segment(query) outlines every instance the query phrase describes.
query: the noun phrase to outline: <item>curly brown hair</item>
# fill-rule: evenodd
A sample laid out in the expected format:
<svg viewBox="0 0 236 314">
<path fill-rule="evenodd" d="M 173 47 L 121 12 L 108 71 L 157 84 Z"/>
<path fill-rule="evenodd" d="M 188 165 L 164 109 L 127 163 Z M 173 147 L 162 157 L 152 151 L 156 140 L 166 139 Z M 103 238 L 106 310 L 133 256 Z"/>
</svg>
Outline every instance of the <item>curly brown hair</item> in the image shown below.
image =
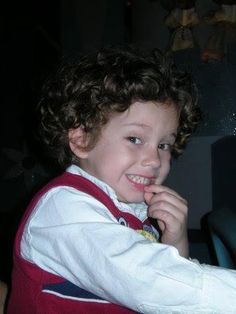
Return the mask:
<svg viewBox="0 0 236 314">
<path fill-rule="evenodd" d="M 150 52 L 141 52 L 131 47 L 122 48 L 114 47 L 107 47 L 96 53 L 81 57 L 79 61 L 62 66 L 54 77 L 45 84 L 39 105 L 41 116 L 41 136 L 48 149 L 63 168 L 74 162 L 78 162 L 69 147 L 68 131 L 81 126 L 89 136 L 90 141 L 87 149 L 91 148 L 96 144 L 103 126 L 106 124 L 111 114 L 115 112 L 124 112 L 136 101 L 153 101 L 161 103 L 172 103 L 178 107 L 180 113 L 179 124 L 176 141 L 173 147 L 172 153 L 175 157 L 182 153 L 188 138 L 194 130 L 200 119 L 200 111 L 196 102 L 197 98 L 196 87 L 189 75 L 177 69 L 173 63 L 158 50 L 154 50 Z"/>
</svg>

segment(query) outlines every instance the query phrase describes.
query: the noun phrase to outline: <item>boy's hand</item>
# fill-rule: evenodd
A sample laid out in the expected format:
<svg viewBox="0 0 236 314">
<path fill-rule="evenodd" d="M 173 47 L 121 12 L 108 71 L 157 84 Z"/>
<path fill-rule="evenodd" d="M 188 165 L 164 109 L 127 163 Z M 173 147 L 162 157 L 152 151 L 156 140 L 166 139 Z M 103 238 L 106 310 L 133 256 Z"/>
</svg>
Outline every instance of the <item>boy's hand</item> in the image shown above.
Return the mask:
<svg viewBox="0 0 236 314">
<path fill-rule="evenodd" d="M 187 211 L 188 213 L 187 201 L 181 197 L 181 196 L 171 189 L 161 185 L 151 184 L 153 185 L 146 186 L 144 192 L 144 198 L 148 206 L 148 216 L 156 219 L 160 229 L 162 231 L 161 242 L 167 244 L 174 246 L 178 249 L 180 255 L 184 257 L 188 257 L 188 250 L 187 227 Z"/>
</svg>

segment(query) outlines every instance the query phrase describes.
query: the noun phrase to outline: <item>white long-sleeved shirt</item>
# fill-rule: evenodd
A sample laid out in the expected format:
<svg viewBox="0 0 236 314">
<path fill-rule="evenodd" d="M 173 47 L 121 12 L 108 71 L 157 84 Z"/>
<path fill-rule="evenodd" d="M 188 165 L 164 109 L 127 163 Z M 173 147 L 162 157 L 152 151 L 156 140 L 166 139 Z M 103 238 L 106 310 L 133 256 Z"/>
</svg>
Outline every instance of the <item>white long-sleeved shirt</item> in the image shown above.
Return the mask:
<svg viewBox="0 0 236 314">
<path fill-rule="evenodd" d="M 208 265 L 203 265 L 180 256 L 174 247 L 159 243 L 155 243 L 145 238 L 134 230 L 118 224 L 116 219 L 104 205 L 89 195 L 70 187 L 61 186 L 54 188 L 45 194 L 39 201 L 26 224 L 21 244 L 21 253 L 24 258 L 51 273 L 58 275 L 83 288 L 113 303 L 118 303 L 141 313 L 192 313 L 223 314 L 236 313 L 236 271 L 224 269 Z M 145 204 L 126 204 L 118 201 L 114 192 L 109 186 L 88 174 L 78 167 L 73 165 L 66 170 L 72 173 L 83 176 L 96 184 L 111 197 L 117 207 L 122 211 L 131 213 L 142 221 L 146 219 L 147 209 Z"/>
</svg>

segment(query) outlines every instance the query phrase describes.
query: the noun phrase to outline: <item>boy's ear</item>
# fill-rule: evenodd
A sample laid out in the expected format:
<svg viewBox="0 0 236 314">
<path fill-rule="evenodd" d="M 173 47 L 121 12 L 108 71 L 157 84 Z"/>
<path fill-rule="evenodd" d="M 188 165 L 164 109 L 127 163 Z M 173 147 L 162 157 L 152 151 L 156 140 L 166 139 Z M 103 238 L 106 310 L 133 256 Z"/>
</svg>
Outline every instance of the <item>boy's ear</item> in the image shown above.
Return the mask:
<svg viewBox="0 0 236 314">
<path fill-rule="evenodd" d="M 79 127 L 75 129 L 70 129 L 68 133 L 69 144 L 70 148 L 75 155 L 79 158 L 86 158 L 88 154 L 87 150 L 86 152 L 87 139 L 87 135 L 84 131 L 82 127 Z"/>
</svg>

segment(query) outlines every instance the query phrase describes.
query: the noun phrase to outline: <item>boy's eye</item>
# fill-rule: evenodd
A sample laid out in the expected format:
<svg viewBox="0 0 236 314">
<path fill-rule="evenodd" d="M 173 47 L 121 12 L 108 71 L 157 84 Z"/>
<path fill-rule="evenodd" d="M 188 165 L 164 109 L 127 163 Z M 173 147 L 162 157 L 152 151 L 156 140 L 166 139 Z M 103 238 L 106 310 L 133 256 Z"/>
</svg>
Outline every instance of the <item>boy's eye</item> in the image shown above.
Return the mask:
<svg viewBox="0 0 236 314">
<path fill-rule="evenodd" d="M 166 143 L 162 143 L 158 145 L 158 149 L 160 149 L 166 151 L 170 151 L 172 146 L 171 145 L 171 144 Z"/>
<path fill-rule="evenodd" d="M 137 137 L 132 136 L 127 138 L 130 142 L 131 142 L 135 144 L 141 144 L 141 139 Z"/>
</svg>

